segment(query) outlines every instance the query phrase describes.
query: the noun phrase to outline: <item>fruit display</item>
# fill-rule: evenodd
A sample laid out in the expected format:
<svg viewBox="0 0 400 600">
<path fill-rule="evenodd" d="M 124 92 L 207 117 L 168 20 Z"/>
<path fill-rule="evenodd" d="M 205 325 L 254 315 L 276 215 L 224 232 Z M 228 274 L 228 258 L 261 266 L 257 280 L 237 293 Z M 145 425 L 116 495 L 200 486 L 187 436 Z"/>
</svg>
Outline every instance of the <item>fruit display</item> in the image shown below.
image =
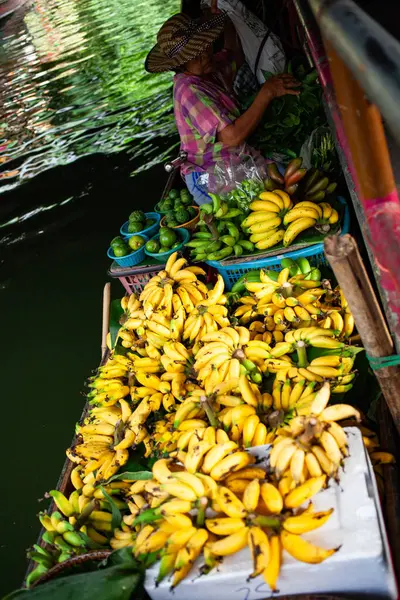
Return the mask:
<svg viewBox="0 0 400 600">
<path fill-rule="evenodd" d="M 249 195 L 246 202 L 242 201 L 232 205 L 227 197 L 226 201 L 215 194 L 210 194 L 213 203 L 200 205 L 201 216 L 198 229 L 186 245 L 191 249 L 191 255 L 195 261 L 220 261 L 229 257 L 238 257 L 268 250 L 279 245 L 285 247 L 291 246 L 302 232 L 312 229 L 322 236 L 337 227 L 340 219 L 338 211 L 328 202 L 319 203 L 308 200 L 299 201 L 292 194 L 296 194 L 300 181 L 307 175 L 307 170 L 301 168 L 302 158 L 290 162 L 282 176 L 273 162 L 268 165 L 269 178 L 264 185 L 270 190 L 258 191 L 257 196 L 250 200 Z M 314 183 L 310 189 L 314 189 Z"/>
<path fill-rule="evenodd" d="M 139 235 L 132 235 L 129 239 L 125 239 L 119 236 L 114 238 L 111 242 L 110 245 L 116 257 L 122 257 L 136 251 L 142 247 L 145 243 L 145 239 Z"/>
<path fill-rule="evenodd" d="M 175 189 L 171 190 L 165 199 L 161 201 L 158 205 L 159 210 L 166 214 L 162 223 L 170 227 L 177 227 L 190 221 L 198 215 L 196 209 L 193 205 L 193 199 L 188 190 L 185 188 L 179 191 Z"/>
<path fill-rule="evenodd" d="M 128 224 L 128 233 L 139 233 L 154 224 L 155 220 L 150 218 L 146 218 L 146 216 L 144 212 L 140 210 L 135 210 L 129 215 Z"/>
<path fill-rule="evenodd" d="M 286 260 L 280 272 L 258 271 L 258 280 L 245 279 L 228 300 L 221 275 L 210 290 L 200 278 L 206 274 L 200 267 L 191 265 L 175 252 L 169 257 L 165 267 L 147 283 L 139 297 L 134 294 L 121 299 L 122 316 L 117 342 L 105 362 L 89 380 L 88 410 L 76 428 L 76 438 L 66 454 L 73 465 L 69 495 L 53 489 L 49 494 L 55 509 L 39 513 L 45 547 L 36 544 L 27 554 L 38 565 L 28 575 L 27 586 L 31 585 L 54 565 L 93 549 L 129 550 L 135 559 L 147 566 L 159 560 L 158 583 L 168 577 L 175 588 L 190 572 L 196 559 L 201 558 L 203 575 L 217 568 L 223 558 L 248 546 L 254 563 L 248 577 L 262 576 L 272 591 L 277 590 L 280 568 L 286 552 L 296 560 L 316 564 L 326 560 L 341 548 L 322 548 L 301 537 L 328 522 L 333 510 L 316 511 L 311 503 L 313 496 L 339 478 L 348 453 L 345 425 L 358 425 L 377 472 L 394 457 L 380 449 L 376 434 L 364 425 L 362 413 L 350 403 L 330 404 L 331 395 L 348 393 L 357 375 L 354 363 L 358 352 L 354 321 L 341 290 L 322 278 L 320 271 L 305 259 Z M 268 467 L 262 467 L 247 449 L 271 443 Z M 139 452 L 149 466 L 129 466 Z"/>
<path fill-rule="evenodd" d="M 168 227 L 161 227 L 158 234 L 153 238 L 148 241 L 145 246 L 146 252 L 151 254 L 164 253 L 169 251 L 176 247 L 181 245 L 182 241 L 178 233 L 174 230 Z"/>
</svg>

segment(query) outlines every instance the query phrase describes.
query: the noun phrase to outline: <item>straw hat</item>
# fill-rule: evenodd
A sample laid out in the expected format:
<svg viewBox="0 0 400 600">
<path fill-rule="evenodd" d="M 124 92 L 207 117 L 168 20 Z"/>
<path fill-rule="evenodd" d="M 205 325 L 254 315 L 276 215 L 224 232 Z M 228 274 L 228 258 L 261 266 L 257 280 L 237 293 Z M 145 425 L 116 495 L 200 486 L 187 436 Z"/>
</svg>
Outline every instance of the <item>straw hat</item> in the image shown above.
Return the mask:
<svg viewBox="0 0 400 600">
<path fill-rule="evenodd" d="M 167 20 L 158 32 L 157 39 L 157 43 L 147 56 L 145 63 L 145 69 L 149 72 L 161 72 L 170 70 L 175 68 L 202 54 L 219 36 L 224 28 L 225 18 L 224 13 L 219 13 L 210 18 L 193 20 L 188 16 L 182 13 L 178 13 Z"/>
</svg>

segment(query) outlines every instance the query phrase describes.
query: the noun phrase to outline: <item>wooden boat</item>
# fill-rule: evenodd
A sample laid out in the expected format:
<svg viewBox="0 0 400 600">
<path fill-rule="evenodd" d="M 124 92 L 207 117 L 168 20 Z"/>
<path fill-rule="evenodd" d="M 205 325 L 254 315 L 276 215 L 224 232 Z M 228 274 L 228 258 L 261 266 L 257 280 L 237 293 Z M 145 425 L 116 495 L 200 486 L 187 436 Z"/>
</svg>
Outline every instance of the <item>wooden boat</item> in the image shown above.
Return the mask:
<svg viewBox="0 0 400 600">
<path fill-rule="evenodd" d="M 24 5 L 27 0 L 0 0 L 0 19 L 4 19 L 12 14 L 21 7 Z"/>
</svg>

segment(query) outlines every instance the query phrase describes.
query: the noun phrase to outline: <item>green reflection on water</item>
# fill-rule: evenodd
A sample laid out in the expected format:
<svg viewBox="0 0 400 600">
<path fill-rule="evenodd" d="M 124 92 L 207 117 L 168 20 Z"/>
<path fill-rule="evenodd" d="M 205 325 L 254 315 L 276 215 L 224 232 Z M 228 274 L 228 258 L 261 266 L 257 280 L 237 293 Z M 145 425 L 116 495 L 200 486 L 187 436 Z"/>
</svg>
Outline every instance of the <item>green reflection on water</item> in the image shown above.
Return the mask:
<svg viewBox="0 0 400 600">
<path fill-rule="evenodd" d="M 1 166 L 2 172 L 17 169 L 18 175 L 6 182 L 12 185 L 45 169 L 73 161 L 79 156 L 96 152 L 108 153 L 126 150 L 132 158 L 134 169 L 146 168 L 165 156 L 176 143 L 176 133 L 172 113 L 170 73 L 154 76 L 145 72 L 143 65 L 146 54 L 154 43 L 157 30 L 168 17 L 179 10 L 179 2 L 175 0 L 61 0 L 35 0 L 22 18 L 13 18 L 0 33 L 0 83 L 4 91 L 4 101 L 0 110 L 0 154 L 7 159 Z M 162 150 L 158 149 L 162 137 Z"/>
</svg>

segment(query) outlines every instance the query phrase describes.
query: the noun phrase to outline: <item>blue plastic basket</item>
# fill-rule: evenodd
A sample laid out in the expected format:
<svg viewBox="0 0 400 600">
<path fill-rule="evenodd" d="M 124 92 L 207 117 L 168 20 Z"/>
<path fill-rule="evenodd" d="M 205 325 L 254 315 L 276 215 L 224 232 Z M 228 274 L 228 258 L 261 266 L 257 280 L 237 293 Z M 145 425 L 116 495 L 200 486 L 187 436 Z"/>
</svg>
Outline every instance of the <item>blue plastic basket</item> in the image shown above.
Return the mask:
<svg viewBox="0 0 400 600">
<path fill-rule="evenodd" d="M 157 212 L 149 212 L 145 213 L 146 219 L 154 219 L 155 223 L 149 227 L 137 233 L 143 235 L 150 237 L 154 235 L 158 231 L 160 223 L 161 217 Z M 129 233 L 128 230 L 129 221 L 127 221 L 121 226 L 120 231 L 121 235 L 126 239 L 128 239 L 134 235 L 138 235 L 135 233 Z"/>
<path fill-rule="evenodd" d="M 145 256 L 145 249 L 144 244 L 141 248 L 133 252 L 128 255 L 121 257 L 116 257 L 112 248 L 110 247 L 107 252 L 107 256 L 111 259 L 115 261 L 119 265 L 125 267 L 129 267 L 134 266 L 142 262 Z M 131 234 L 134 235 L 138 235 L 144 239 L 146 243 L 149 238 L 141 233 L 139 234 Z"/>
<path fill-rule="evenodd" d="M 180 251 L 183 247 L 185 243 L 189 241 L 190 237 L 189 231 L 183 228 L 174 229 L 181 238 L 182 242 L 178 246 L 166 252 L 160 253 L 150 253 L 145 248 L 145 254 L 151 257 L 160 262 L 165 263 L 170 255 L 177 251 Z M 159 233 L 151 238 L 155 240 L 159 238 Z"/>
<path fill-rule="evenodd" d="M 233 284 L 244 274 L 249 271 L 264 268 L 279 271 L 281 270 L 281 260 L 284 258 L 290 258 L 294 260 L 303 257 L 307 257 L 311 265 L 315 266 L 327 264 L 324 252 L 324 243 L 319 243 L 301 249 L 276 255 L 245 262 L 232 264 L 225 266 L 218 261 L 206 261 L 207 264 L 215 268 L 224 280 L 226 289 L 230 290 Z M 346 202 L 344 198 L 338 196 L 337 200 L 344 206 L 344 215 L 341 235 L 348 233 L 350 226 L 350 213 Z"/>
</svg>

